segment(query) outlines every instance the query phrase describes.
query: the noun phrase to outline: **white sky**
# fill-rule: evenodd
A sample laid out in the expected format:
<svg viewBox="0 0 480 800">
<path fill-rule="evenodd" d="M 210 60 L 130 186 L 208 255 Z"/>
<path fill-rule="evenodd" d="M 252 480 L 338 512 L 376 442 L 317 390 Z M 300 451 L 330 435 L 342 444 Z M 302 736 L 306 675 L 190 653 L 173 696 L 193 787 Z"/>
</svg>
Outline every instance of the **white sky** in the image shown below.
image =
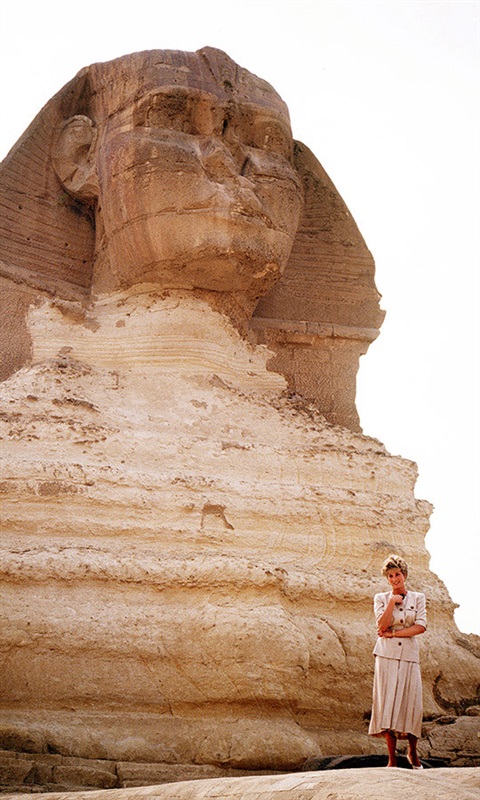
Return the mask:
<svg viewBox="0 0 480 800">
<path fill-rule="evenodd" d="M 83 66 L 140 50 L 158 48 L 192 50 L 208 45 L 223 49 L 238 63 L 270 82 L 289 105 L 294 135 L 315 153 L 345 199 L 377 263 L 377 282 L 387 314 L 380 337 L 361 361 L 358 385 L 358 405 L 364 432 L 383 441 L 391 452 L 416 461 L 421 471 L 415 495 L 436 505 L 427 540 L 432 569 L 445 581 L 455 602 L 462 604 L 455 617 L 462 631 L 480 633 L 480 431 L 479 223 L 480 219 L 479 166 L 479 3 L 474 0 L 377 0 L 123 0 L 0 0 L 0 62 L 2 113 L 0 132 L 0 158 L 4 157 L 43 105 Z"/>
</svg>

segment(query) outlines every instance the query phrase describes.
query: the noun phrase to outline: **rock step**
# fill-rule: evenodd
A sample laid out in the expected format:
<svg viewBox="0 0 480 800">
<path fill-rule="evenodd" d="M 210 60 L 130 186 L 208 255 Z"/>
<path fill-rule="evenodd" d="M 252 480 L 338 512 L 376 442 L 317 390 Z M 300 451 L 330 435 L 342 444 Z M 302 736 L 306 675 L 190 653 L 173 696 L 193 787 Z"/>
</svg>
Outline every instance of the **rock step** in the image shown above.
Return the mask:
<svg viewBox="0 0 480 800">
<path fill-rule="evenodd" d="M 226 769 L 212 765 L 173 764 L 155 763 L 117 762 L 111 760 L 87 759 L 51 754 L 17 752 L 12 750 L 0 750 L 0 793 L 13 792 L 33 793 L 59 791 L 73 791 L 91 788 L 106 789 L 135 787 L 209 778 L 230 777 L 244 777 L 254 775 L 274 774 L 269 771 L 257 771 Z"/>
</svg>

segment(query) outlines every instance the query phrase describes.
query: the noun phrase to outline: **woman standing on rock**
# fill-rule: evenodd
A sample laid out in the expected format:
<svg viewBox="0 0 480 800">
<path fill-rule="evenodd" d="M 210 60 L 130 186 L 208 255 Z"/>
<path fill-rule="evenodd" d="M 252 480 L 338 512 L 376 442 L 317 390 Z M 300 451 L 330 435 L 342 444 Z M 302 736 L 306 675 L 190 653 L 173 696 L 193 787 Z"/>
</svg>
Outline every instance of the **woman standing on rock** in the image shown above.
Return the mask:
<svg viewBox="0 0 480 800">
<path fill-rule="evenodd" d="M 369 735 L 386 737 L 389 756 L 388 767 L 396 766 L 396 749 L 397 739 L 408 739 L 409 747 L 407 758 L 414 770 L 422 768 L 417 752 L 417 741 L 421 734 L 422 718 L 422 687 L 419 660 L 417 636 L 426 631 L 426 602 L 424 594 L 407 590 L 405 586 L 408 570 L 406 562 L 398 555 L 390 554 L 384 563 L 381 570 L 392 590 L 374 596 L 374 611 L 377 624 L 378 638 L 374 651 L 375 661 L 372 714 L 369 729 Z"/>
</svg>

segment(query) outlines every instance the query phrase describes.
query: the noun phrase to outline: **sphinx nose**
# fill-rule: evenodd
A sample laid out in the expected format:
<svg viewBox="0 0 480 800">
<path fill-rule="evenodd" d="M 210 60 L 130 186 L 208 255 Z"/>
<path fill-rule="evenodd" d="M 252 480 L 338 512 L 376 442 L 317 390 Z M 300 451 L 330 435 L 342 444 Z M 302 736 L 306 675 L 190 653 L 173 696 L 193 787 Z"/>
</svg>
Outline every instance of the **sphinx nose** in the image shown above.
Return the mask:
<svg viewBox="0 0 480 800">
<path fill-rule="evenodd" d="M 213 180 L 220 182 L 239 177 L 241 168 L 229 149 L 217 139 L 212 138 L 200 142 L 200 159 L 208 176 Z"/>
</svg>

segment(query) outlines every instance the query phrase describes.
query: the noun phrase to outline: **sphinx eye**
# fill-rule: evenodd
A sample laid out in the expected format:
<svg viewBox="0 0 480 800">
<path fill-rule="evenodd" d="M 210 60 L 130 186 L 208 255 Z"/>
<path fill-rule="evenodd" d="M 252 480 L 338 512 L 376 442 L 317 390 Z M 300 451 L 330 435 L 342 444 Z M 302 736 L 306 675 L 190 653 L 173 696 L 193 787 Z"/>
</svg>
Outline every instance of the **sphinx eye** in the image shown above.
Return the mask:
<svg viewBox="0 0 480 800">
<path fill-rule="evenodd" d="M 151 97 L 148 104 L 145 109 L 144 120 L 144 126 L 148 127 L 163 128 L 187 132 L 191 132 L 192 124 L 192 99 L 184 94 L 166 94 L 162 93 Z"/>
<path fill-rule="evenodd" d="M 177 131 L 193 135 L 211 135 L 220 127 L 223 120 L 223 110 L 218 108 L 212 97 L 206 93 L 179 90 L 165 91 L 149 96 L 139 105 L 134 113 L 134 126 Z"/>
<path fill-rule="evenodd" d="M 196 133 L 195 117 L 196 113 L 196 99 L 184 92 L 178 91 L 162 92 L 150 95 L 141 102 L 134 111 L 134 126 L 139 127 L 181 131 L 187 133 Z"/>
<path fill-rule="evenodd" d="M 260 119 L 254 122 L 253 131 L 253 146 L 281 155 L 291 161 L 293 151 L 293 145 L 291 136 L 289 131 L 278 122 L 274 120 Z"/>
</svg>

